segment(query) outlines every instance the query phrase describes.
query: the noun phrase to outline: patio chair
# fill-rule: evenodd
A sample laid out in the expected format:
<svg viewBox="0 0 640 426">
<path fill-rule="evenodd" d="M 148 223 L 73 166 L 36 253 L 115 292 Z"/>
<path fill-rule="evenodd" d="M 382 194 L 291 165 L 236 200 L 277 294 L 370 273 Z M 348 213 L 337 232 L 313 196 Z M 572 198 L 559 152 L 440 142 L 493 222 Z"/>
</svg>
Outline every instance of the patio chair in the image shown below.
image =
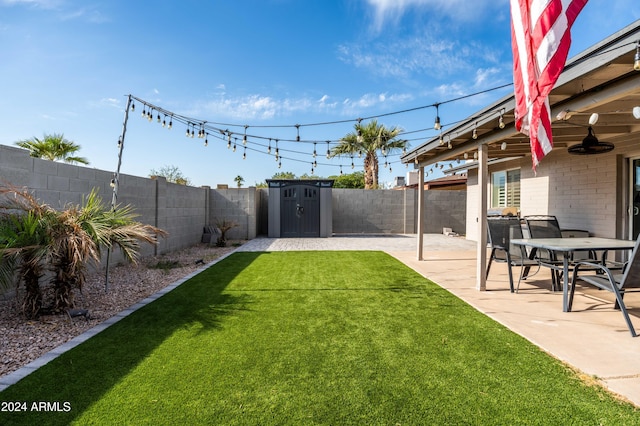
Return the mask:
<svg viewBox="0 0 640 426">
<path fill-rule="evenodd" d="M 491 255 L 487 266 L 486 277 L 488 277 L 490 270 L 493 261 L 507 263 L 508 267 L 510 290 L 513 294 L 514 289 L 512 266 L 521 266 L 520 277 L 518 283 L 518 287 L 525 274 L 531 266 L 540 266 L 537 261 L 528 257 L 524 246 L 518 246 L 511 243 L 511 239 L 519 239 L 523 238 L 521 224 L 519 218 L 511 216 L 491 216 L 487 217 L 488 225 L 489 242 L 491 249 Z"/>
<path fill-rule="evenodd" d="M 640 292 L 640 252 L 639 248 L 640 242 L 640 237 L 636 242 L 630 258 L 626 265 L 622 274 L 616 274 L 609 268 L 599 263 L 589 262 L 577 262 L 574 268 L 568 305 L 568 311 L 571 311 L 576 284 L 578 279 L 587 284 L 592 285 L 600 289 L 609 291 L 614 293 L 616 300 L 615 305 L 615 309 L 620 309 L 623 315 L 630 332 L 633 337 L 637 336 L 636 332 L 634 328 L 623 300 L 624 294 L 628 292 Z M 585 268 L 601 270 L 601 274 L 591 275 L 580 275 L 581 270 Z"/>
</svg>

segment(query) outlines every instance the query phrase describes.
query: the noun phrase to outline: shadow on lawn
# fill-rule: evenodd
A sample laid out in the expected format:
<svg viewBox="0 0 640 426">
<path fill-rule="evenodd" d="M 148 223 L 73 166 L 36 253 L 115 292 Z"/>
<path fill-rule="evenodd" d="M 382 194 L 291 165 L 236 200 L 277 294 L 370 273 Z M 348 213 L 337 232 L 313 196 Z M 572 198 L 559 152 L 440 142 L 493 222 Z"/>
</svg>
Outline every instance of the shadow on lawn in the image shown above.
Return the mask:
<svg viewBox="0 0 640 426">
<path fill-rule="evenodd" d="M 176 331 L 193 328 L 198 333 L 219 328 L 224 317 L 235 315 L 246 308 L 250 301 L 248 296 L 223 294 L 224 290 L 235 277 L 261 254 L 246 252 L 234 254 L 195 276 L 162 297 L 138 310 L 82 344 L 67 352 L 0 393 L 0 401 L 17 401 L 26 402 L 27 412 L 13 413 L 0 412 L 0 424 L 68 424 L 79 416 L 114 386 Z M 54 412 L 34 411 L 30 409 L 35 401 L 59 402 L 60 411 Z M 70 403 L 71 411 L 64 412 L 64 402 Z"/>
</svg>

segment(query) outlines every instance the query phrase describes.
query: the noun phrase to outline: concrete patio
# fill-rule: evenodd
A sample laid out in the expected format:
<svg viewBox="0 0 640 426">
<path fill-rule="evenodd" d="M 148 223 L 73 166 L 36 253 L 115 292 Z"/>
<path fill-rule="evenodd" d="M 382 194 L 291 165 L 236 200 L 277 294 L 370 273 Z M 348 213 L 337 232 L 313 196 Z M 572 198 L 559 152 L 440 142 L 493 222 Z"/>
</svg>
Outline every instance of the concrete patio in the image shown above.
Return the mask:
<svg viewBox="0 0 640 426">
<path fill-rule="evenodd" d="M 640 338 L 632 338 L 621 313 L 613 309 L 613 299 L 610 293 L 582 287 L 577 288 L 572 312 L 562 312 L 562 292 L 551 292 L 550 271 L 544 268 L 521 284 L 519 293 L 509 293 L 507 266 L 501 263 L 494 263 L 487 281 L 487 291 L 476 291 L 476 243 L 462 238 L 427 233 L 424 240 L 424 261 L 416 260 L 417 237 L 410 235 L 370 236 L 351 235 L 320 239 L 278 239 L 258 238 L 241 247 L 241 251 L 316 250 L 382 250 L 393 256 L 425 277 L 430 279 L 482 312 L 530 341 L 548 353 L 586 374 L 599 380 L 612 391 L 640 406 Z M 631 293 L 624 298 L 635 326 L 640 328 L 640 295 Z"/>
</svg>

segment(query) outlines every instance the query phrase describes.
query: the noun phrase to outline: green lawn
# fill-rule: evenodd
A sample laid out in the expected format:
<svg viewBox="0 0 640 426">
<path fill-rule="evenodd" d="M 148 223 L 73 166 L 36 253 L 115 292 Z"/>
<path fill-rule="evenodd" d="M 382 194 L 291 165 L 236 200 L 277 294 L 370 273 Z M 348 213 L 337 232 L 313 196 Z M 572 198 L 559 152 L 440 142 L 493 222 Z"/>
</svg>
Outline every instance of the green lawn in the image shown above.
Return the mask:
<svg viewBox="0 0 640 426">
<path fill-rule="evenodd" d="M 300 425 L 315 424 L 410 425 L 495 424 L 602 425 L 640 424 L 640 412 L 631 405 L 618 401 L 600 388 L 584 384 L 573 371 L 384 253 L 376 252 L 277 252 L 234 254 L 61 357 L 1 393 L 0 401 L 26 402 L 29 409 L 34 401 L 70 403 L 70 412 L 0 413 L 0 424 L 145 424 Z"/>
</svg>

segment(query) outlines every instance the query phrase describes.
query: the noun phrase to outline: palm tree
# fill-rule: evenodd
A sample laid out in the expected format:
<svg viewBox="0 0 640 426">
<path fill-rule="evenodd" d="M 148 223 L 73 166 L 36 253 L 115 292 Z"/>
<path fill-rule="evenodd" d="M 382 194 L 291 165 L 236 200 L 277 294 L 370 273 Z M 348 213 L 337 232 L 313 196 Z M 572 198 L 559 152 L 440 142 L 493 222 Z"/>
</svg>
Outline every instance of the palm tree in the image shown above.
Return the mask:
<svg viewBox="0 0 640 426">
<path fill-rule="evenodd" d="M 99 262 L 102 247 L 118 247 L 126 259 L 135 263 L 139 253 L 140 242 L 157 243 L 157 236 L 166 236 L 166 231 L 134 221 L 136 217 L 130 205 L 113 209 L 104 205 L 94 188 L 80 206 L 69 206 L 60 212 L 38 202 L 28 191 L 11 188 L 0 188 L 0 287 L 10 285 L 16 278 L 25 285 L 23 311 L 28 318 L 36 317 L 42 308 L 42 295 L 39 282 L 48 262 L 53 274 L 52 282 L 54 291 L 53 312 L 61 312 L 74 306 L 73 288 L 83 288 L 86 266 L 90 261 Z"/>
<path fill-rule="evenodd" d="M 3 197 L 0 203 L 0 287 L 8 287 L 16 278 L 18 283 L 23 282 L 25 289 L 25 295 L 22 304 L 22 311 L 27 318 L 37 317 L 42 307 L 42 294 L 39 283 L 40 278 L 43 274 L 49 253 L 50 236 L 48 232 L 49 225 L 53 217 L 52 210 L 47 206 L 36 203 L 34 198 L 26 192 L 16 192 L 14 197 L 6 196 L 7 192 L 3 189 L 0 193 Z"/>
<path fill-rule="evenodd" d="M 331 150 L 331 156 L 352 156 L 355 154 L 364 154 L 365 189 L 374 189 L 378 187 L 378 157 L 377 152 L 380 151 L 384 157 L 399 149 L 406 149 L 408 141 L 395 138 L 402 132 L 402 128 L 394 127 L 388 129 L 382 124 L 378 125 L 377 120 L 373 120 L 364 126 L 359 121 L 355 126 L 355 132 L 349 133 L 340 140 L 340 143 Z"/>
<path fill-rule="evenodd" d="M 244 181 L 244 178 L 241 176 L 239 175 L 235 177 L 234 180 L 237 184 L 237 186 L 239 189 L 242 185 Z"/>
<path fill-rule="evenodd" d="M 45 134 L 42 140 L 35 137 L 28 139 L 15 142 L 15 145 L 30 151 L 31 157 L 40 158 L 53 161 L 61 160 L 67 163 L 76 163 L 88 165 L 89 161 L 83 157 L 73 156 L 81 147 L 70 140 L 65 139 L 63 134 Z"/>
<path fill-rule="evenodd" d="M 117 246 L 127 260 L 136 263 L 139 252 L 139 242 L 157 244 L 157 236 L 166 236 L 166 232 L 158 228 L 134 221 L 137 216 L 130 205 L 113 209 L 106 207 L 94 188 L 83 201 L 83 205 L 69 206 L 57 216 L 57 220 L 51 230 L 52 236 L 52 267 L 54 274 L 52 281 L 54 292 L 54 312 L 63 312 L 67 309 L 74 307 L 73 292 L 74 287 L 81 290 L 84 283 L 87 264 L 92 261 L 98 263 L 100 259 L 101 248 Z"/>
</svg>

